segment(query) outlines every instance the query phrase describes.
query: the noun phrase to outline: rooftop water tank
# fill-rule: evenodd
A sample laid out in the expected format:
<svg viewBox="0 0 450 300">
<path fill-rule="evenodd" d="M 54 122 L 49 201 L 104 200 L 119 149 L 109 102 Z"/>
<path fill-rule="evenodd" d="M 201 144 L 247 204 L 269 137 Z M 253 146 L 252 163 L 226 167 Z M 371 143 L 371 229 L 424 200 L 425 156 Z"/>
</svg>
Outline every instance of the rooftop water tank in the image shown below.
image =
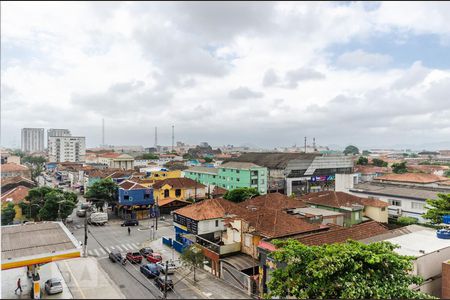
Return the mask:
<svg viewBox="0 0 450 300">
<path fill-rule="evenodd" d="M 450 230 L 448 229 L 440 229 L 438 230 L 437 231 L 437 237 L 441 239 L 450 239 Z"/>
</svg>

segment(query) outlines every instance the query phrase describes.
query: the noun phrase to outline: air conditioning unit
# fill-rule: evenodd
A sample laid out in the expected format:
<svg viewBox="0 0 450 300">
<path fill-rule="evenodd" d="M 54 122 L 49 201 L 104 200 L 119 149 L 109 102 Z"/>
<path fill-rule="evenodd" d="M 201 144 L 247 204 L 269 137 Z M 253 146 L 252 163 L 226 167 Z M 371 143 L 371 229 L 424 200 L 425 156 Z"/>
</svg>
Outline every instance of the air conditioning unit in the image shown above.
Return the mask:
<svg viewBox="0 0 450 300">
<path fill-rule="evenodd" d="M 402 209 L 401 208 L 397 208 L 397 215 L 401 215 L 402 213 Z"/>
</svg>

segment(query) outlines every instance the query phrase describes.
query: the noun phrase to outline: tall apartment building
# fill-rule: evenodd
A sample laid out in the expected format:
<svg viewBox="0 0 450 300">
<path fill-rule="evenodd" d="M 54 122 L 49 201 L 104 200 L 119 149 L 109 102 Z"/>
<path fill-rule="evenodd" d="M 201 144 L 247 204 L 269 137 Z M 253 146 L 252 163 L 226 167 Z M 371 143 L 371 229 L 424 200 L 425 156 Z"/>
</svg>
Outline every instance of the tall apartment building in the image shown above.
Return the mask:
<svg viewBox="0 0 450 300">
<path fill-rule="evenodd" d="M 52 128 L 47 130 L 47 147 L 49 147 L 50 143 L 50 137 L 63 136 L 71 136 L 71 134 L 70 130 L 66 129 L 54 129 Z"/>
<path fill-rule="evenodd" d="M 22 128 L 21 137 L 21 150 L 25 152 L 40 152 L 44 151 L 44 128 Z"/>
<path fill-rule="evenodd" d="M 63 136 L 49 136 L 48 139 L 48 153 L 50 162 L 84 162 L 85 160 L 86 150 L 85 137 Z"/>
<path fill-rule="evenodd" d="M 230 190 L 237 189 L 235 188 L 249 187 L 256 188 L 260 194 L 267 194 L 267 178 L 268 172 L 267 168 L 252 163 L 238 162 L 229 162 L 221 165 L 216 168 L 197 167 L 193 167 L 184 171 L 184 176 L 197 181 L 209 187 L 210 191 L 216 186 Z"/>
</svg>

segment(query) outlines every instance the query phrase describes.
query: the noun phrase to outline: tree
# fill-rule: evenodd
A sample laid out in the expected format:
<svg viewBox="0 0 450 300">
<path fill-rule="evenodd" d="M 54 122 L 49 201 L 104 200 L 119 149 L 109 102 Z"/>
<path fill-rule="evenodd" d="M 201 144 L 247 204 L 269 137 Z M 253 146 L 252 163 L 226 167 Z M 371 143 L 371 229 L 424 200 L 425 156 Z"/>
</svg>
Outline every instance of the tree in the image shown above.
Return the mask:
<svg viewBox="0 0 450 300">
<path fill-rule="evenodd" d="M 373 160 L 372 158 L 372 163 L 374 166 L 383 167 L 387 167 L 388 165 L 388 163 L 381 159 L 375 158 Z"/>
<path fill-rule="evenodd" d="M 371 154 L 371 152 L 367 150 L 363 150 L 362 153 L 363 156 L 369 156 L 367 155 Z"/>
<path fill-rule="evenodd" d="M 239 188 L 229 191 L 226 192 L 223 197 L 224 199 L 237 203 L 244 201 L 254 196 L 258 196 L 260 195 L 257 189 L 255 188 L 251 188 L 246 187 L 242 188 Z"/>
<path fill-rule="evenodd" d="M 4 225 L 8 225 L 12 223 L 15 217 L 16 213 L 16 211 L 12 202 L 9 202 L 6 206 L 2 208 L 1 215 L 1 224 Z"/>
<path fill-rule="evenodd" d="M 407 173 L 407 171 L 406 162 L 402 162 L 400 163 L 396 163 L 392 164 L 392 169 L 394 173 L 399 174 Z"/>
<path fill-rule="evenodd" d="M 191 154 L 187 153 L 182 156 L 184 158 L 182 159 L 188 160 L 192 160 L 193 158 L 193 156 Z"/>
<path fill-rule="evenodd" d="M 94 183 L 86 192 L 85 197 L 88 201 L 90 201 L 98 208 L 102 211 L 105 203 L 112 204 L 114 205 L 118 200 L 117 189 L 118 191 L 118 186 L 111 178 L 105 178 L 107 179 L 102 179 Z"/>
<path fill-rule="evenodd" d="M 145 153 L 147 154 L 144 154 L 140 157 L 143 159 L 159 159 L 159 156 L 155 154 L 149 153 Z"/>
<path fill-rule="evenodd" d="M 450 170 L 448 170 L 444 172 L 444 176 L 445 176 L 449 178 L 450 178 Z"/>
<path fill-rule="evenodd" d="M 20 156 L 18 157 L 22 158 L 26 155 L 25 152 L 24 152 L 19 149 L 15 149 L 17 150 L 13 150 L 13 151 L 9 153 L 14 156 Z"/>
<path fill-rule="evenodd" d="M 189 267 L 193 270 L 194 280 L 195 282 L 196 280 L 196 268 L 198 268 L 203 267 L 204 261 L 205 258 L 201 248 L 195 245 L 190 245 L 184 249 L 180 257 L 180 259 L 183 265 Z"/>
<path fill-rule="evenodd" d="M 437 224 L 443 222 L 443 216 L 448 215 L 450 215 L 450 193 L 448 194 L 439 193 L 437 199 L 427 199 L 426 202 L 429 206 L 427 212 L 421 216 L 423 217 L 423 218 L 431 220 L 432 222 Z"/>
<path fill-rule="evenodd" d="M 62 191 L 56 188 L 44 187 L 40 187 L 31 189 L 25 199 L 27 201 L 19 203 L 19 205 L 26 216 L 35 220 L 51 221 L 59 219 L 58 210 L 61 215 L 61 219 L 64 219 L 71 214 L 78 201 L 77 195 L 75 193 L 71 192 Z"/>
<path fill-rule="evenodd" d="M 204 159 L 206 163 L 210 163 L 213 162 L 213 159 L 209 157 L 204 157 Z"/>
<path fill-rule="evenodd" d="M 367 165 L 368 163 L 368 158 L 363 156 L 360 156 L 357 161 L 356 164 L 359 165 Z"/>
<path fill-rule="evenodd" d="M 416 224 L 418 223 L 418 219 L 413 217 L 409 217 L 403 216 L 401 217 L 399 217 L 397 221 L 398 224 L 406 226 L 409 225 Z"/>
<path fill-rule="evenodd" d="M 355 155 L 359 154 L 359 150 L 356 146 L 350 145 L 346 147 L 343 153 L 346 155 L 350 154 Z"/>
<path fill-rule="evenodd" d="M 368 245 L 354 241 L 343 243 L 327 244 L 319 246 L 306 246 L 296 240 L 291 239 L 273 242 L 279 249 L 269 255 L 280 263 L 278 268 L 273 271 L 268 286 L 270 291 L 265 297 L 270 298 L 278 297 L 282 298 L 319 299 L 317 298 L 341 299 L 386 299 L 401 298 L 412 299 L 433 297 L 424 293 L 408 289 L 411 284 L 419 284 L 424 280 L 418 276 L 412 275 L 414 257 L 399 255 L 393 251 L 397 246 L 385 241 L 373 243 Z"/>
<path fill-rule="evenodd" d="M 31 171 L 31 176 L 32 180 L 36 181 L 36 178 L 44 171 L 44 167 L 46 160 L 46 158 L 42 156 L 36 156 L 38 157 L 30 156 L 25 156 L 22 160 L 22 162 L 30 167 Z"/>
</svg>

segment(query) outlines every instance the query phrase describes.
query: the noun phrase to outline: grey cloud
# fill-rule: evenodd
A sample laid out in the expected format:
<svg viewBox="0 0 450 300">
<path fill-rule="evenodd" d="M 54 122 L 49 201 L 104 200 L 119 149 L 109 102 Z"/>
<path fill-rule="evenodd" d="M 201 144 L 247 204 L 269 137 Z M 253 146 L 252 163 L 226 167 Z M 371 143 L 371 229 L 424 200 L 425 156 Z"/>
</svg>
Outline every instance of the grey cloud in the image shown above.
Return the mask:
<svg viewBox="0 0 450 300">
<path fill-rule="evenodd" d="M 264 87 L 272 86 L 278 83 L 280 79 L 273 69 L 270 69 L 266 71 L 264 75 L 263 80 L 262 82 Z"/>
<path fill-rule="evenodd" d="M 264 94 L 260 92 L 253 91 L 246 87 L 241 86 L 229 92 L 229 97 L 235 99 L 239 99 L 258 98 L 262 98 Z"/>
<path fill-rule="evenodd" d="M 117 92 L 118 93 L 126 93 L 140 88 L 144 86 L 146 84 L 142 81 L 132 81 L 128 82 L 118 83 L 111 85 L 108 90 L 113 93 Z"/>
<path fill-rule="evenodd" d="M 392 87 L 395 88 L 401 89 L 408 88 L 417 84 L 418 83 L 422 82 L 425 78 L 431 71 L 430 69 L 424 67 L 420 61 L 417 61 L 410 67 L 402 77 L 395 82 L 393 83 Z"/>
<path fill-rule="evenodd" d="M 286 87 L 289 88 L 296 88 L 298 85 L 298 81 L 315 80 L 323 79 L 326 78 L 324 74 L 312 69 L 306 68 L 299 68 L 299 69 L 288 71 L 285 76 L 286 80 Z"/>
<path fill-rule="evenodd" d="M 388 66 L 393 60 L 391 56 L 383 54 L 375 53 L 369 53 L 359 49 L 354 51 L 344 53 L 337 58 L 337 63 L 339 66 L 351 68 L 359 68 L 363 67 L 370 68 L 380 68 Z"/>
</svg>

